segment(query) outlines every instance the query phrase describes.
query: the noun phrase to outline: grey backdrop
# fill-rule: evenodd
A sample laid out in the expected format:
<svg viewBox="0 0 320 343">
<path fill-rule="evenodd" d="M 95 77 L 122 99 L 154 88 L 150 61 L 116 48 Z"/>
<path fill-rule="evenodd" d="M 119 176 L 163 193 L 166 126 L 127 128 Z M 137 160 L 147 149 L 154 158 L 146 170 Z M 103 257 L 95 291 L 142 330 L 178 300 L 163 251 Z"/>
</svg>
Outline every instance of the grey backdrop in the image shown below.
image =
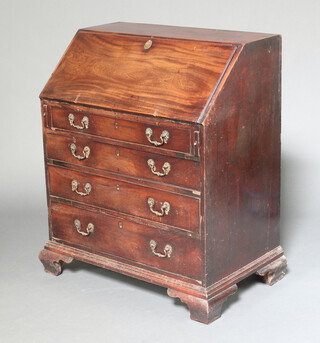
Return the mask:
<svg viewBox="0 0 320 343">
<path fill-rule="evenodd" d="M 320 190 L 319 76 L 320 72 L 320 2 L 316 0 L 293 1 L 287 0 L 219 0 L 180 0 L 139 1 L 119 0 L 50 0 L 1 0 L 0 91 L 1 98 L 0 201 L 0 342 L 169 342 L 192 342 L 203 340 L 219 342 L 319 342 L 320 294 L 319 290 Z M 289 263 L 289 274 L 275 286 L 269 287 L 251 278 L 241 283 L 237 295 L 230 297 L 224 309 L 222 318 L 208 326 L 191 321 L 186 307 L 166 296 L 165 289 L 134 280 L 124 276 L 77 262 L 69 266 L 61 276 L 56 278 L 44 273 L 36 257 L 47 238 L 46 204 L 40 112 L 38 95 L 76 31 L 79 28 L 115 21 L 125 21 L 275 33 L 281 33 L 283 37 L 282 168 L 282 241 Z"/>
</svg>

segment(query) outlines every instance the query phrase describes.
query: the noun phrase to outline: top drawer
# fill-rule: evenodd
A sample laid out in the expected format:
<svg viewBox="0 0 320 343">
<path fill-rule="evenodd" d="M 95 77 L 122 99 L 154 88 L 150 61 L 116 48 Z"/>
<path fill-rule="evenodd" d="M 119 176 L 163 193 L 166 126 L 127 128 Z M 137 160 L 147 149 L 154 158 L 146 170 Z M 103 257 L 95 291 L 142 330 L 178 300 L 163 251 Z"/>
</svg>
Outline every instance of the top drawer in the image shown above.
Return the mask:
<svg viewBox="0 0 320 343">
<path fill-rule="evenodd" d="M 50 106 L 51 119 L 50 124 L 52 129 L 65 130 L 79 133 L 88 134 L 125 142 L 133 143 L 156 148 L 159 152 L 167 150 L 177 152 L 177 157 L 181 153 L 193 156 L 198 156 L 198 146 L 199 132 L 196 127 L 188 125 L 177 125 L 176 123 L 155 119 L 157 118 L 150 119 L 135 115 L 128 115 L 95 109 L 87 109 L 83 107 L 61 106 Z"/>
</svg>

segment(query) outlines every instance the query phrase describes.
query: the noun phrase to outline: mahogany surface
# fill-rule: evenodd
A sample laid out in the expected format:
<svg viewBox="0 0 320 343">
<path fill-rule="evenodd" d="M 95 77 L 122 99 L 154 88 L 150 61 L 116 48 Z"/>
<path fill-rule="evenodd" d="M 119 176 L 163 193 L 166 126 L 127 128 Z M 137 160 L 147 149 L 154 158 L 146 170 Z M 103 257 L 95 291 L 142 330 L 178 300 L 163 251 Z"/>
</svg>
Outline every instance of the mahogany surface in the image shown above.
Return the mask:
<svg viewBox="0 0 320 343">
<path fill-rule="evenodd" d="M 267 40 L 263 40 L 244 46 L 237 59 L 236 67 L 232 69 L 224 85 L 224 91 L 219 93 L 211 109 L 212 116 L 205 117 L 204 134 L 206 145 L 202 146 L 204 159 L 204 177 L 207 187 L 207 194 L 205 198 L 206 226 L 216 230 L 206 230 L 206 236 L 208 249 L 206 253 L 207 284 L 209 285 L 260 256 L 262 251 L 267 252 L 279 245 L 280 173 L 280 50 L 281 41 L 279 36 Z"/>
<path fill-rule="evenodd" d="M 260 275 L 265 283 L 271 285 L 284 277 L 287 264 L 279 240 L 280 168 L 281 37 L 277 35 L 124 23 L 115 23 L 79 30 L 41 94 L 41 101 L 49 218 L 49 239 L 39 257 L 47 272 L 57 275 L 61 273 L 62 264 L 76 259 L 168 288 L 168 296 L 180 298 L 189 308 L 192 319 L 208 324 L 219 317 L 225 300 L 237 290 L 237 283 L 252 274 Z M 170 163 L 170 171 L 165 173 L 164 164 Z M 155 164 L 153 170 L 148 163 L 151 158 Z"/>
<path fill-rule="evenodd" d="M 149 50 L 144 50 L 144 44 L 150 38 L 144 37 L 117 35 L 113 36 L 87 31 L 80 30 L 75 37 L 43 91 L 40 97 L 56 100 L 86 104 L 92 106 L 121 110 L 173 119 L 195 121 L 204 108 L 208 99 L 234 51 L 235 47 L 229 44 L 222 45 L 213 43 L 181 40 L 174 40 L 152 37 L 153 44 Z"/>
<path fill-rule="evenodd" d="M 199 28 L 162 25 L 121 22 L 112 23 L 90 27 L 81 30 L 89 31 L 121 34 L 143 36 L 152 36 L 177 39 L 190 40 L 214 42 L 236 44 L 242 45 L 268 38 L 275 35 L 263 33 L 221 30 Z"/>
<path fill-rule="evenodd" d="M 145 131 L 148 127 L 152 129 L 154 138 L 158 138 L 163 130 L 170 131 L 171 138 L 166 144 L 163 153 L 169 150 L 175 151 L 187 154 L 194 154 L 193 149 L 195 132 L 199 130 L 197 127 L 188 125 L 175 125 L 171 122 L 161 122 L 159 123 L 155 120 L 147 120 L 143 117 L 137 121 L 137 117 L 124 116 L 114 112 L 97 110 L 79 106 L 66 106 L 60 107 L 54 105 L 50 108 L 51 116 L 51 128 L 55 130 L 65 130 L 79 133 L 79 130 L 70 126 L 68 119 L 70 113 L 74 114 L 76 123 L 80 124 L 82 117 L 87 116 L 89 120 L 89 127 L 80 132 L 83 134 L 87 134 L 105 138 L 114 139 L 120 141 L 135 143 L 147 146 L 151 146 L 150 142 L 146 139 Z M 127 118 L 125 121 L 123 118 Z"/>
<path fill-rule="evenodd" d="M 152 188 L 140 186 L 136 184 L 79 172 L 74 170 L 51 166 L 49 166 L 48 171 L 49 189 L 52 196 L 75 201 L 124 213 L 158 222 L 191 231 L 199 231 L 199 199 L 161 191 Z M 150 196 L 155 200 L 155 208 L 158 212 L 165 201 L 170 202 L 171 208 L 169 214 L 161 217 L 156 215 L 150 211 L 147 201 Z M 80 195 L 72 190 L 72 180 L 79 182 L 78 191 L 85 193 L 85 187 L 86 183 L 91 183 L 92 189 L 88 195 Z"/>
<path fill-rule="evenodd" d="M 76 208 L 66 204 L 52 203 L 51 210 L 52 230 L 52 234 L 55 240 L 60 240 L 90 251 L 98 251 L 121 257 L 135 262 L 153 266 L 157 268 L 167 270 L 174 273 L 183 275 L 197 280 L 201 279 L 201 253 L 199 240 L 192 240 L 181 234 L 177 234 L 170 231 L 139 224 L 110 215 L 106 216 L 85 210 Z M 150 254 L 150 240 L 156 241 L 158 245 L 156 251 L 162 252 L 166 244 L 170 243 L 173 249 L 172 258 L 160 258 L 154 255 Z M 87 236 L 79 235 L 74 225 L 74 219 L 80 220 L 83 232 L 89 223 L 94 223 L 94 230 Z"/>
<path fill-rule="evenodd" d="M 74 135 L 70 136 L 70 134 L 58 135 L 48 132 L 46 139 L 46 152 L 49 159 L 60 161 L 80 166 L 94 168 L 116 173 L 154 181 L 162 183 L 162 182 L 191 189 L 200 190 L 200 170 L 199 163 L 188 160 L 183 160 L 158 154 L 151 153 L 112 145 L 103 143 L 89 137 L 85 137 L 82 135 Z M 74 158 L 70 151 L 70 144 L 74 142 L 80 151 L 85 146 L 90 146 L 90 155 L 88 159 L 80 160 Z M 152 173 L 147 163 L 150 158 L 155 162 L 156 171 L 163 173 L 162 167 L 166 163 L 170 163 L 170 172 L 164 176 L 158 176 Z"/>
</svg>

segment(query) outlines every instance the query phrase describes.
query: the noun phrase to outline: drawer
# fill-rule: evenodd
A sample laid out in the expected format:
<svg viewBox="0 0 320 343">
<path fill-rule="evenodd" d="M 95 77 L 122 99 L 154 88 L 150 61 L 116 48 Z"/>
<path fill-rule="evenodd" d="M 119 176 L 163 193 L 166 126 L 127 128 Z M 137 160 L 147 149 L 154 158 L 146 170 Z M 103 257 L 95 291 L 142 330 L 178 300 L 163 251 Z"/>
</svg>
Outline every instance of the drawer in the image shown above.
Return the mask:
<svg viewBox="0 0 320 343">
<path fill-rule="evenodd" d="M 52 106 L 50 111 L 51 113 L 51 127 L 54 129 L 61 129 L 84 134 L 89 134 L 121 141 L 140 144 L 146 146 L 153 147 L 158 150 L 169 150 L 192 155 L 198 155 L 197 148 L 198 132 L 195 127 L 185 126 L 181 125 L 180 127 L 176 124 L 154 118 L 150 120 L 145 119 L 141 116 L 130 115 L 132 120 L 123 120 L 124 114 L 119 114 L 116 118 L 116 113 L 92 109 L 86 111 L 73 108 L 74 107 L 56 107 Z M 112 113 L 115 117 L 109 117 Z M 94 114 L 95 111 L 100 114 Z"/>
<path fill-rule="evenodd" d="M 53 166 L 48 166 L 49 189 L 50 195 L 80 202 L 143 218 L 190 231 L 198 231 L 199 225 L 200 199 L 159 190 L 113 179 Z"/>
<path fill-rule="evenodd" d="M 191 189 L 200 190 L 200 172 L 199 163 L 194 161 L 181 159 L 152 153 L 115 146 L 94 141 L 94 140 L 84 136 L 71 136 L 48 133 L 46 136 L 46 150 L 47 158 L 83 166 L 99 169 L 130 176 L 168 184 L 175 185 Z M 90 152 L 86 159 L 83 153 L 84 147 L 89 147 Z M 72 146 L 76 150 L 71 150 Z"/>
<path fill-rule="evenodd" d="M 124 258 L 129 260 L 165 270 L 199 280 L 201 277 L 201 262 L 200 241 L 159 229 L 152 227 L 138 224 L 112 216 L 99 214 L 71 206 L 52 202 L 51 205 L 51 221 L 52 235 L 54 239 L 63 241 L 69 244 L 78 246 L 92 250 L 110 254 Z"/>
</svg>

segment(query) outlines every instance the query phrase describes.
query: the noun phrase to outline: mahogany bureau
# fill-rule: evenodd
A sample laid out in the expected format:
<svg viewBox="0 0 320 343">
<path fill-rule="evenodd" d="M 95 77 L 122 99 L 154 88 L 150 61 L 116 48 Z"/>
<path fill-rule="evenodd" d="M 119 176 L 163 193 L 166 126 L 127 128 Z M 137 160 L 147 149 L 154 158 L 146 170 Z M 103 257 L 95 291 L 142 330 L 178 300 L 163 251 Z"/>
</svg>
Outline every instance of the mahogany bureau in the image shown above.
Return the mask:
<svg viewBox="0 0 320 343">
<path fill-rule="evenodd" d="M 168 296 L 179 298 L 188 305 L 192 319 L 209 324 L 221 315 L 221 308 L 228 296 L 236 292 L 239 281 L 256 272 L 269 286 L 281 279 L 286 273 L 286 260 L 279 242 L 280 140 L 280 100 L 281 38 L 277 35 L 124 23 L 112 23 L 78 31 L 41 94 L 50 237 L 39 257 L 48 273 L 59 275 L 63 264 L 76 259 L 168 288 Z"/>
</svg>

